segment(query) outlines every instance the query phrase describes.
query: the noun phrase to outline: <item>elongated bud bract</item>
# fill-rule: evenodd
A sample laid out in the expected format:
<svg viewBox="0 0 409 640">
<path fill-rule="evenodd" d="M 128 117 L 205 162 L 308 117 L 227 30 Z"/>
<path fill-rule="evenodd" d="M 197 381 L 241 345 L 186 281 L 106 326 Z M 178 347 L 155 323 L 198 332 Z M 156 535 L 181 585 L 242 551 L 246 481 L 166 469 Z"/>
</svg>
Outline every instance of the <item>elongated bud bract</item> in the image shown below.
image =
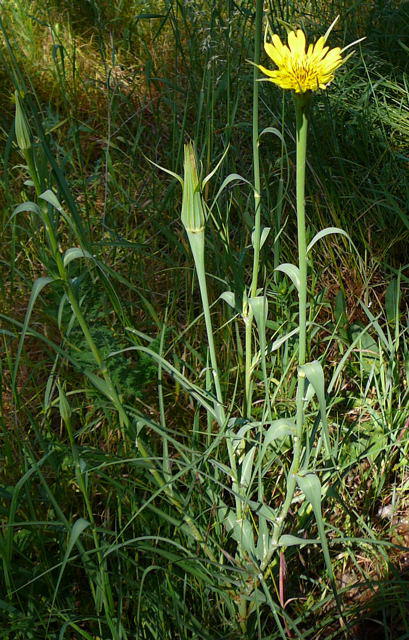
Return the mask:
<svg viewBox="0 0 409 640">
<path fill-rule="evenodd" d="M 20 101 L 20 97 L 18 91 L 15 91 L 16 112 L 15 113 L 15 133 L 18 146 L 23 152 L 31 148 L 31 140 L 30 129 L 24 112 Z"/>
<path fill-rule="evenodd" d="M 200 190 L 200 185 L 195 154 L 192 143 L 187 143 L 184 148 L 184 175 L 183 188 L 182 209 L 181 218 L 187 232 L 194 233 L 200 233 L 204 231 L 205 223 L 205 218 L 204 207 L 202 197 Z"/>
</svg>

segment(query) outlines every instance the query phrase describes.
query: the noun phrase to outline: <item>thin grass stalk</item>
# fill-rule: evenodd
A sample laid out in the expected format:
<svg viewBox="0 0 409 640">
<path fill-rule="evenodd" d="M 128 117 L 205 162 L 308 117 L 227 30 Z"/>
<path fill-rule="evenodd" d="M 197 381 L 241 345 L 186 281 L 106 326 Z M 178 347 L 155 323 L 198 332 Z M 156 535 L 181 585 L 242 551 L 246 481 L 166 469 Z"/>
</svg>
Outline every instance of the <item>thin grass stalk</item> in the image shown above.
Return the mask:
<svg viewBox="0 0 409 640">
<path fill-rule="evenodd" d="M 250 297 L 255 297 L 257 293 L 259 266 L 261 233 L 260 229 L 261 225 L 261 191 L 259 145 L 259 84 L 258 80 L 259 74 L 258 65 L 260 61 L 260 52 L 262 32 L 263 0 L 256 0 L 255 38 L 254 55 L 253 86 L 252 134 L 253 164 L 254 186 L 254 202 L 255 210 L 253 244 L 253 260 L 252 277 L 250 289 Z M 252 392 L 251 388 L 252 368 L 252 336 L 253 314 L 250 306 L 246 304 L 244 316 L 245 320 L 245 404 L 247 417 L 251 417 L 251 400 Z"/>
</svg>

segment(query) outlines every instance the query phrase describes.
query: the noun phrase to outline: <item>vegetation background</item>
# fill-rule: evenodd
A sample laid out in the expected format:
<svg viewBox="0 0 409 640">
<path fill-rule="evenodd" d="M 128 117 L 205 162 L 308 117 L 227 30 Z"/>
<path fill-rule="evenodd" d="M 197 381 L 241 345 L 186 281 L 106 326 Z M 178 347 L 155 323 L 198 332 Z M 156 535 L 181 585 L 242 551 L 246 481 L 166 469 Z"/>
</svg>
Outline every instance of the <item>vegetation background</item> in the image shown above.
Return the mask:
<svg viewBox="0 0 409 640">
<path fill-rule="evenodd" d="M 307 196 L 308 235 L 331 225 L 347 231 L 355 248 L 339 235 L 325 238 L 311 259 L 309 356 L 323 360 L 328 387 L 328 418 L 336 465 L 328 475 L 319 446 L 314 449 L 316 465 L 326 476 L 323 509 L 334 574 L 344 613 L 342 625 L 318 544 L 289 546 L 266 576 L 267 594 L 261 594 L 245 626 L 237 618 L 233 593 L 247 569 L 234 555 L 234 541 L 218 516 L 218 495 L 229 495 L 229 482 L 223 472 L 224 447 L 184 382 L 141 347 L 159 355 L 195 384 L 203 387 L 207 364 L 205 330 L 188 242 L 180 221 L 180 186 L 146 159 L 181 174 L 184 142 L 194 140 L 205 176 L 230 147 L 220 168 L 204 191 L 210 205 L 227 175 L 238 174 L 244 179 L 228 186 L 216 201 L 206 231 L 206 265 L 217 349 L 223 367 L 222 383 L 235 419 L 242 419 L 243 328 L 239 315 L 219 298 L 224 291 L 243 292 L 251 271 L 252 192 L 244 180 L 252 181 L 252 105 L 255 3 L 250 0 L 81 0 L 2 0 L 0 18 L 1 253 L 0 257 L 1 343 L 1 561 L 0 638 L 6 640 L 97 639 L 360 638 L 409 639 L 407 570 L 409 566 L 408 433 L 409 420 L 408 281 L 409 3 L 389 0 L 266 1 L 263 6 L 274 32 L 283 34 L 282 20 L 302 26 L 313 41 L 340 15 L 329 44 L 341 46 L 363 36 L 367 37 L 331 86 L 315 96 L 309 142 Z M 296 254 L 294 116 L 290 97 L 268 83 L 260 83 L 260 128 L 275 127 L 280 134 L 260 139 L 263 224 L 272 229 L 262 251 L 263 285 L 270 302 L 269 342 L 297 326 L 294 286 L 274 271 L 278 260 L 292 262 Z M 47 204 L 61 251 L 85 246 L 92 260 L 65 253 L 67 282 L 58 273 L 49 231 L 36 207 L 35 181 L 15 138 L 15 89 L 20 97 L 32 136 L 32 156 L 39 185 L 59 200 Z M 275 416 L 289 415 L 293 407 L 296 339 L 288 339 L 268 354 Z M 281 502 L 291 449 L 286 439 L 265 475 L 271 505 Z M 299 500 L 286 531 L 313 540 L 317 535 L 315 520 Z M 216 559 L 212 562 L 185 529 L 182 513 L 191 517 Z M 261 374 L 254 393 L 255 416 L 260 401 Z M 78 319 L 70 295 L 78 302 L 83 324 Z M 118 405 L 127 413 L 128 421 L 119 418 Z M 153 474 L 162 471 L 165 487 Z"/>
</svg>

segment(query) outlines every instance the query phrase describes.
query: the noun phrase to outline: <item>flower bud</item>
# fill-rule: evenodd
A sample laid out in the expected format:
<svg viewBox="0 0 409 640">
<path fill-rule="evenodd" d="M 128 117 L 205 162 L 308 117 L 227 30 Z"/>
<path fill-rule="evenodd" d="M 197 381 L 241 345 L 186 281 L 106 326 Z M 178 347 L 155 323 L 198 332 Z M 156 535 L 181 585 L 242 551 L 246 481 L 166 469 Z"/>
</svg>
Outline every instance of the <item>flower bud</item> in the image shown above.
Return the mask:
<svg viewBox="0 0 409 640">
<path fill-rule="evenodd" d="M 203 203 L 197 169 L 196 159 L 193 145 L 190 143 L 185 145 L 184 150 L 184 175 L 183 188 L 182 209 L 181 218 L 187 232 L 190 233 L 200 233 L 204 231 L 205 223 L 205 216 Z"/>
<path fill-rule="evenodd" d="M 20 101 L 20 97 L 18 91 L 15 91 L 16 112 L 15 113 L 15 132 L 17 143 L 21 151 L 27 150 L 31 148 L 31 138 L 29 126 L 24 112 Z"/>
</svg>

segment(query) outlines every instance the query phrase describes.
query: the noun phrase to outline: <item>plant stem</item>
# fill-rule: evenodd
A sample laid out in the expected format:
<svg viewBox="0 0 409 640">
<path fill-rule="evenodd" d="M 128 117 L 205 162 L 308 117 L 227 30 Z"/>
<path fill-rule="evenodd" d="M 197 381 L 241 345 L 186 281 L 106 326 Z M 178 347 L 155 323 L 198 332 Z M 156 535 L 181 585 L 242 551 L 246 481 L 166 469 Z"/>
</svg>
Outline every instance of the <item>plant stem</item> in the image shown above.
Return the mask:
<svg viewBox="0 0 409 640">
<path fill-rule="evenodd" d="M 215 349 L 208 297 L 205 272 L 204 259 L 204 242 L 205 236 L 204 231 L 194 232 L 187 231 L 188 236 L 193 256 L 201 294 L 203 311 L 205 320 L 212 373 L 216 394 L 215 411 L 218 418 L 219 424 L 223 429 L 225 426 L 226 418 L 224 409 L 222 392 L 220 385 L 219 373 Z M 231 439 L 228 435 L 226 443 L 230 466 L 233 478 L 232 488 L 235 495 L 236 516 L 239 520 L 242 516 L 242 507 L 239 492 L 236 460 Z"/>
<path fill-rule="evenodd" d="M 212 373 L 217 403 L 215 407 L 221 425 L 223 424 L 225 416 L 224 414 L 223 399 L 220 383 L 218 366 L 214 343 L 213 332 L 208 297 L 205 272 L 204 259 L 204 244 L 205 236 L 204 231 L 196 232 L 187 231 L 188 236 L 194 260 L 202 300 L 202 304 L 205 321 Z"/>
<path fill-rule="evenodd" d="M 307 273 L 306 244 L 305 211 L 305 176 L 308 118 L 308 96 L 301 94 L 295 95 L 296 123 L 297 164 L 296 183 L 297 221 L 298 255 L 300 284 L 299 297 L 299 354 L 298 363 L 300 367 L 305 364 L 306 352 L 306 327 Z"/>
<path fill-rule="evenodd" d="M 254 189 L 255 211 L 253 243 L 254 252 L 253 257 L 252 279 L 250 289 L 250 297 L 254 297 L 257 293 L 258 275 L 259 269 L 261 225 L 261 192 L 259 149 L 259 85 L 258 81 L 259 71 L 257 66 L 254 66 L 253 77 L 253 103 L 252 134 L 253 156 Z M 247 417 L 251 417 L 251 394 L 252 336 L 253 314 L 251 308 L 246 304 L 244 316 L 245 320 L 245 404 Z M 258 65 L 260 60 L 260 54 L 263 8 L 263 0 L 256 0 L 255 36 L 254 57 L 254 65 Z"/>
<path fill-rule="evenodd" d="M 299 343 L 298 366 L 298 382 L 296 396 L 296 433 L 293 439 L 293 459 L 288 475 L 286 497 L 274 529 L 272 544 L 277 545 L 286 518 L 291 505 L 296 485 L 296 476 L 299 470 L 303 435 L 305 374 L 300 367 L 305 364 L 306 354 L 306 322 L 307 278 L 306 240 L 305 217 L 305 173 L 307 140 L 308 118 L 307 112 L 308 106 L 308 97 L 303 94 L 295 94 L 296 125 L 296 195 L 297 217 L 298 262 L 300 283 L 299 292 Z"/>
<path fill-rule="evenodd" d="M 259 145 L 259 86 L 258 79 L 259 73 L 257 65 L 260 61 L 260 55 L 263 9 L 263 0 L 256 0 L 255 34 L 254 49 L 253 92 L 252 129 L 253 164 L 254 186 L 254 203 L 255 211 L 253 241 L 253 258 L 252 277 L 249 297 L 254 298 L 257 294 L 260 252 L 261 228 L 261 191 Z M 246 301 L 244 305 L 243 314 L 245 325 L 245 415 L 251 419 L 252 407 L 252 343 L 253 311 L 250 304 Z M 243 633 L 247 630 L 248 602 L 241 594 L 238 605 L 239 613 L 239 624 Z"/>
<path fill-rule="evenodd" d="M 300 367 L 305 364 L 306 354 L 306 318 L 307 284 L 306 238 L 305 219 L 305 176 L 308 118 L 308 96 L 303 94 L 295 96 L 297 161 L 296 174 L 297 233 L 298 243 L 298 262 L 300 282 L 299 295 L 299 341 L 298 364 L 298 382 L 296 396 L 296 431 L 293 441 L 293 457 L 287 480 L 286 496 L 274 526 L 271 544 L 268 552 L 260 565 L 261 574 L 266 570 L 277 547 L 283 529 L 284 523 L 290 508 L 296 486 L 296 477 L 300 467 L 301 453 L 303 438 L 305 374 Z M 247 592 L 247 596 L 255 589 L 254 582 Z"/>
</svg>

